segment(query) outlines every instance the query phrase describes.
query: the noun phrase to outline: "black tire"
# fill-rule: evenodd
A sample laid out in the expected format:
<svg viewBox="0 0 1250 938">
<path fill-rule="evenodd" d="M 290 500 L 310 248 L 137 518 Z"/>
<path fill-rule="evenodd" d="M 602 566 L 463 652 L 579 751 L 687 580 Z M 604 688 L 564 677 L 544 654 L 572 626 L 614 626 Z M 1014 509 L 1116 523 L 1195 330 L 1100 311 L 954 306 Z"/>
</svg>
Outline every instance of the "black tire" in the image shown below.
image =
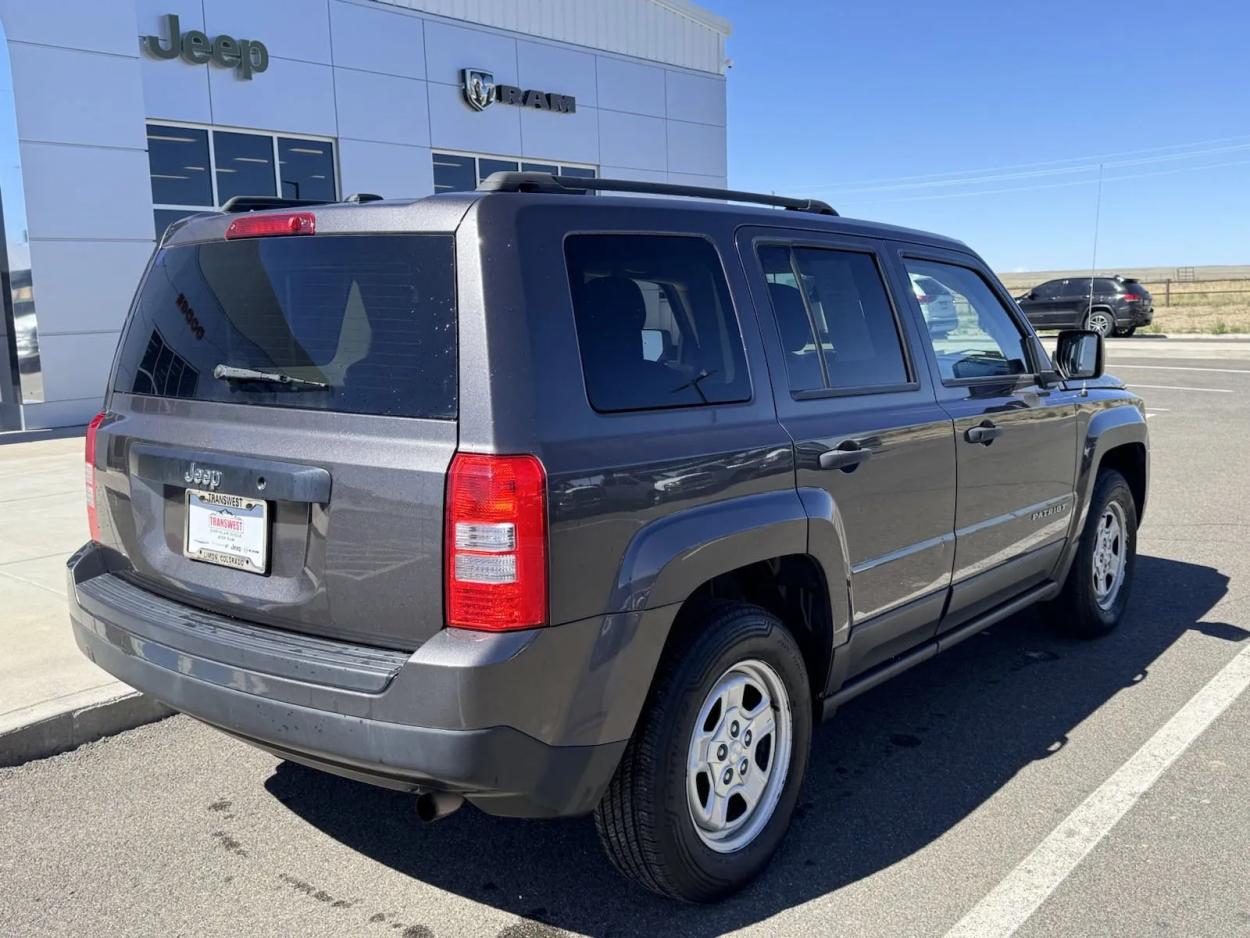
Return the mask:
<svg viewBox="0 0 1250 938">
<path fill-rule="evenodd" d="M 1048 607 L 1049 618 L 1059 631 L 1072 637 L 1093 638 L 1107 634 L 1117 625 L 1127 605 L 1132 585 L 1136 559 L 1137 515 L 1132 493 L 1124 477 L 1114 470 L 1103 470 L 1097 478 L 1077 553 L 1061 593 Z M 1124 533 L 1125 567 L 1122 582 L 1110 603 L 1099 604 L 1095 586 L 1094 558 L 1098 545 L 1099 530 L 1113 502 L 1117 505 L 1126 529 Z"/>
<path fill-rule="evenodd" d="M 594 814 L 597 833 L 612 863 L 621 874 L 658 894 L 691 902 L 714 901 L 742 888 L 766 866 L 788 829 L 806 767 L 814 712 L 804 659 L 794 639 L 777 617 L 762 608 L 740 602 L 713 605 L 687 626 L 685 637 L 667 652 L 657 672 L 650 697 L 615 774 Z M 787 774 L 771 816 L 753 840 L 731 853 L 716 852 L 699 836 L 687 798 L 687 762 L 691 738 L 705 700 L 727 671 L 749 660 L 765 662 L 780 678 L 789 697 L 792 737 Z"/>
<path fill-rule="evenodd" d="M 1114 331 L 1114 335 L 1118 337 L 1131 337 L 1136 332 L 1137 326 L 1130 326 L 1122 328 L 1117 327 Z"/>
</svg>

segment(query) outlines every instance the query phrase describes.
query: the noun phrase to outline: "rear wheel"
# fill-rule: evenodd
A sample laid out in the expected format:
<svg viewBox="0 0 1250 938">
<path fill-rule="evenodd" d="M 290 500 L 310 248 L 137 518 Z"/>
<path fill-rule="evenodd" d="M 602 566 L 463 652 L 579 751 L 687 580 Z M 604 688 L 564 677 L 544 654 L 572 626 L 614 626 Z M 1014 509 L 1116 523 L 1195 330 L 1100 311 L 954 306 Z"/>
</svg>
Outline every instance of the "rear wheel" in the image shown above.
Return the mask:
<svg viewBox="0 0 1250 938">
<path fill-rule="evenodd" d="M 1087 328 L 1098 333 L 1105 338 L 1112 334 L 1115 326 L 1113 317 L 1111 313 L 1105 310 L 1099 309 L 1095 309 L 1090 312 L 1086 322 Z"/>
<path fill-rule="evenodd" d="M 1098 637 L 1110 631 L 1118 624 L 1127 604 L 1135 566 L 1137 515 L 1131 491 L 1123 476 L 1114 470 L 1105 470 L 1098 475 L 1076 557 L 1060 596 L 1049 607 L 1050 618 L 1059 630 L 1075 637 Z"/>
<path fill-rule="evenodd" d="M 671 649 L 662 663 L 650 699 L 608 789 L 595 812 L 595 825 L 609 858 L 621 873 L 657 893 L 689 901 L 713 901 L 742 887 L 765 867 L 787 830 L 805 770 L 812 725 L 812 703 L 803 656 L 793 638 L 778 619 L 766 610 L 742 602 L 716 606 L 694 623 L 690 639 Z"/>
</svg>

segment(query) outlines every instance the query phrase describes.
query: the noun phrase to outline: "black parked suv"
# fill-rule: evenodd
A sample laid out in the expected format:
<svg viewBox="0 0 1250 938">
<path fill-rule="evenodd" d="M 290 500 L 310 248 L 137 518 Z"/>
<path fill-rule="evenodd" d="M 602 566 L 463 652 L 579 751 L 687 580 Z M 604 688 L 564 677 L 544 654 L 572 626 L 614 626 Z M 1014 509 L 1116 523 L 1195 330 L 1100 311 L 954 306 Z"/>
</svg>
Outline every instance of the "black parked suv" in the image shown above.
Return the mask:
<svg viewBox="0 0 1250 938">
<path fill-rule="evenodd" d="M 1038 329 L 1089 329 L 1103 336 L 1131 336 L 1138 327 L 1151 323 L 1153 319 L 1152 296 L 1137 279 L 1118 277 L 1086 277 L 1051 280 L 1039 285 L 1016 299 L 1032 325 Z"/>
<path fill-rule="evenodd" d="M 615 867 L 650 890 L 689 900 L 713 900 L 762 870 L 788 829 L 804 774 L 813 724 L 853 697 L 1037 601 L 1067 633 L 1090 637 L 1110 630 L 1125 612 L 1149 473 L 1142 401 L 1104 377 L 1099 336 L 1065 332 L 1052 361 L 984 262 L 959 241 L 840 217 L 821 203 L 655 184 L 501 173 L 475 193 L 203 215 L 170 226 L 145 273 L 119 344 L 107 399 L 86 440 L 89 542 L 68 561 L 73 631 L 85 655 L 130 685 L 282 758 L 413 794 L 419 815 L 439 818 L 467 801 L 494 815 L 542 817 L 591 813 Z M 960 312 L 958 329 L 930 329 L 913 283 L 949 293 Z M 764 202 L 787 211 L 695 199 L 585 198 L 586 187 Z"/>
</svg>

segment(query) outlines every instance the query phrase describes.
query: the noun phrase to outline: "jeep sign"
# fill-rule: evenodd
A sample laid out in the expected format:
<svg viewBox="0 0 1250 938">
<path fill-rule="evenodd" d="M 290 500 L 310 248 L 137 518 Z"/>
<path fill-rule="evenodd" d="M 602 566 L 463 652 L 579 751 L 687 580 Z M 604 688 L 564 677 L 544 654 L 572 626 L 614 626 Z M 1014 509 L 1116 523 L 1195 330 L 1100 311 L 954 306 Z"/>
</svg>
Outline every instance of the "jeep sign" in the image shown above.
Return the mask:
<svg viewBox="0 0 1250 938">
<path fill-rule="evenodd" d="M 151 35 L 141 37 L 141 47 L 155 58 L 168 59 L 179 57 L 190 64 L 204 64 L 210 62 L 220 67 L 235 69 L 240 78 L 250 80 L 253 74 L 266 71 L 269 63 L 269 53 L 264 43 L 256 40 L 238 39 L 223 33 L 211 39 L 201 30 L 190 30 L 184 34 L 180 32 L 179 16 L 169 13 L 165 18 L 168 37 L 166 46 L 160 37 Z"/>
</svg>

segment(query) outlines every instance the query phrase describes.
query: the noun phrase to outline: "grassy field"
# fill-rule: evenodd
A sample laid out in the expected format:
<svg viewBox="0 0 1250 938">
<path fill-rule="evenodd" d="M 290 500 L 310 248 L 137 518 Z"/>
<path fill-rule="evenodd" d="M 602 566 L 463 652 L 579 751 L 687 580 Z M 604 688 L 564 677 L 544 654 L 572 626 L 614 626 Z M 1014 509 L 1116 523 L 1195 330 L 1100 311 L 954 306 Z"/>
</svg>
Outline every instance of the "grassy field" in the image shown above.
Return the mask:
<svg viewBox="0 0 1250 938">
<path fill-rule="evenodd" d="M 1111 271 L 1099 271 L 1098 276 L 1118 274 L 1140 280 L 1153 297 L 1155 313 L 1153 324 L 1142 331 L 1170 334 L 1200 333 L 1211 334 L 1250 333 L 1250 265 L 1240 266 L 1210 266 L 1193 268 L 1195 280 L 1179 281 L 1177 268 L 1128 268 Z M 1051 279 L 1089 275 L 1089 271 L 1038 271 L 999 273 L 1000 279 L 1015 296 L 1033 286 Z"/>
</svg>

